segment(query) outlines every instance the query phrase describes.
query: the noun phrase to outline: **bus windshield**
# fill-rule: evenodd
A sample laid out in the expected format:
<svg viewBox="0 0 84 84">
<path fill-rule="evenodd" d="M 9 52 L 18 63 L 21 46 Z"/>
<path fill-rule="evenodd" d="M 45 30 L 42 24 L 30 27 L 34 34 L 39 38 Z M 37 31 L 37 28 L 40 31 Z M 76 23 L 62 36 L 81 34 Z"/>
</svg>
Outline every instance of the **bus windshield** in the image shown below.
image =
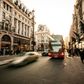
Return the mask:
<svg viewBox="0 0 84 84">
<path fill-rule="evenodd" d="M 53 46 L 52 45 L 52 49 L 54 52 L 58 52 L 60 48 L 61 50 L 62 46 L 60 44 L 59 46 L 57 45 Z"/>
<path fill-rule="evenodd" d="M 62 47 L 61 42 L 51 42 L 52 50 L 54 52 L 59 52 L 59 51 Z"/>
</svg>

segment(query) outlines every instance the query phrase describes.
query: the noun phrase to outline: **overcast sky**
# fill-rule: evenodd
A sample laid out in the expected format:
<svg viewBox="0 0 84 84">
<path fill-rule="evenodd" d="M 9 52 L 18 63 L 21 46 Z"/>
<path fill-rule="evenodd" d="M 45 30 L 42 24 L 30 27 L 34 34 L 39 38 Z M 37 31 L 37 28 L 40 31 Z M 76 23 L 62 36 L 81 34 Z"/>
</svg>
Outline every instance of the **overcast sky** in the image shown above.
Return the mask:
<svg viewBox="0 0 84 84">
<path fill-rule="evenodd" d="M 47 25 L 47 26 L 49 29 L 51 33 L 58 34 L 62 34 L 64 37 L 68 35 L 70 28 L 70 27 L 72 23 L 72 17 L 74 6 L 74 0 L 21 0 L 22 4 L 23 2 L 24 4 L 25 5 L 27 9 L 32 10 L 34 9 L 35 11 L 35 18 L 36 24 L 35 28 L 37 29 L 37 25 L 40 24 L 42 24 Z"/>
</svg>

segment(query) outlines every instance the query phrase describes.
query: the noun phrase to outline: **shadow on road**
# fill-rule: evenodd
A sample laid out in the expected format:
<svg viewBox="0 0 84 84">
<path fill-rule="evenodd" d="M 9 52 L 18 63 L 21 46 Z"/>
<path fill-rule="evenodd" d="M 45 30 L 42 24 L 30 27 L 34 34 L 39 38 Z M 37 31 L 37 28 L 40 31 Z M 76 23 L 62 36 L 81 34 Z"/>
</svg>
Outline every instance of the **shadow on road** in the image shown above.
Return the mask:
<svg viewBox="0 0 84 84">
<path fill-rule="evenodd" d="M 64 63 L 64 59 L 56 58 L 50 58 L 48 61 L 55 63 L 62 63 L 60 64 Z"/>
</svg>

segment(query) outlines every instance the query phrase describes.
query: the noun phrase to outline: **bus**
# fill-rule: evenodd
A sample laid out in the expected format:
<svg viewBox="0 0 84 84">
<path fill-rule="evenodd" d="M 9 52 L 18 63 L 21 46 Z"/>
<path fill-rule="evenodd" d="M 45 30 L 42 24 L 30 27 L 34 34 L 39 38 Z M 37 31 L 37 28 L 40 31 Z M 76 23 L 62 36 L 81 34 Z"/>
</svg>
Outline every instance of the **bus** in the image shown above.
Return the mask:
<svg viewBox="0 0 84 84">
<path fill-rule="evenodd" d="M 58 41 L 50 41 L 49 44 L 49 49 L 48 56 L 54 58 L 63 58 L 63 60 L 65 55 L 64 51 L 65 53 L 64 46 L 64 42 Z"/>
</svg>

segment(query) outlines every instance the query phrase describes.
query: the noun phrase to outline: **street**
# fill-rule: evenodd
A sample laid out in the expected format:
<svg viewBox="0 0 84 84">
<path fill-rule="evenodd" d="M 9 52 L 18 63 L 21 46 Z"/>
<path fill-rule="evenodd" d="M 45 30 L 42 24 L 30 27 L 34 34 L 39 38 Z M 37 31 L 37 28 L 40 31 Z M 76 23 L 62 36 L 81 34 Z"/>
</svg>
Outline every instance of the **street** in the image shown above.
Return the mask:
<svg viewBox="0 0 84 84">
<path fill-rule="evenodd" d="M 84 0 L 34 0 L 0 0 L 0 84 L 84 84 Z"/>
<path fill-rule="evenodd" d="M 60 59 L 51 59 L 50 57 L 44 56 L 38 57 L 40 58 L 36 61 L 25 66 L 16 68 L 12 67 L 11 68 L 7 67 L 7 65 L 0 66 L 0 84 L 84 84 L 84 64 L 82 64 L 79 57 L 69 57 L 66 55 L 64 60 Z"/>
</svg>

